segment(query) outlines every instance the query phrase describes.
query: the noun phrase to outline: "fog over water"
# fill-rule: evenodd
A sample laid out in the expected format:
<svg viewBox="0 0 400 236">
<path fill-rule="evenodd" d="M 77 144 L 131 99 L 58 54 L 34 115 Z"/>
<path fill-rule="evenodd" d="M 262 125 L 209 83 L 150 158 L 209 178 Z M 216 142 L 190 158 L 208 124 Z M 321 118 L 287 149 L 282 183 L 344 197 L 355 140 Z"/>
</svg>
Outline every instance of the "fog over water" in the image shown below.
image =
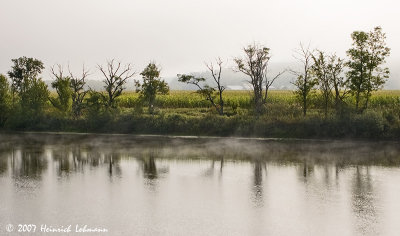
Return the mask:
<svg viewBox="0 0 400 236">
<path fill-rule="evenodd" d="M 329 1 L 312 0 L 282 1 L 247 0 L 221 0 L 217 1 L 205 0 L 133 0 L 67 0 L 1 0 L 0 5 L 0 28 L 1 32 L 0 55 L 0 73 L 6 73 L 11 64 L 10 59 L 22 56 L 35 57 L 44 61 L 47 67 L 56 63 L 70 64 L 73 71 L 79 71 L 83 62 L 94 72 L 96 63 L 104 63 L 106 59 L 113 58 L 134 64 L 139 73 L 150 60 L 156 60 L 163 68 L 163 76 L 169 78 L 179 73 L 205 71 L 203 62 L 211 60 L 218 56 L 228 59 L 241 54 L 241 48 L 254 41 L 264 44 L 272 48 L 272 63 L 293 63 L 293 50 L 302 41 L 306 43 L 310 42 L 312 46 L 343 56 L 351 44 L 350 33 L 355 30 L 369 31 L 375 26 L 382 26 L 387 35 L 388 46 L 392 48 L 392 54 L 387 61 L 392 70 L 392 76 L 389 82 L 390 88 L 400 88 L 399 72 L 400 58 L 400 33 L 397 23 L 400 19 L 398 12 L 400 2 L 393 0 L 359 0 L 349 1 L 345 0 Z M 46 79 L 50 78 L 47 70 L 42 76 Z M 93 73 L 92 79 L 98 79 L 99 73 Z M 232 66 L 232 59 L 226 66 Z"/>
<path fill-rule="evenodd" d="M 11 135 L 1 134 L 0 139 L 0 235 L 7 234 L 4 225 L 25 223 L 55 227 L 82 225 L 107 229 L 111 235 L 397 235 L 400 230 L 400 199 L 400 151 L 398 142 L 322 141 L 255 139 L 174 137 L 115 135 L 81 135 L 27 134 Z M 39 232 L 34 235 L 49 235 Z"/>
</svg>

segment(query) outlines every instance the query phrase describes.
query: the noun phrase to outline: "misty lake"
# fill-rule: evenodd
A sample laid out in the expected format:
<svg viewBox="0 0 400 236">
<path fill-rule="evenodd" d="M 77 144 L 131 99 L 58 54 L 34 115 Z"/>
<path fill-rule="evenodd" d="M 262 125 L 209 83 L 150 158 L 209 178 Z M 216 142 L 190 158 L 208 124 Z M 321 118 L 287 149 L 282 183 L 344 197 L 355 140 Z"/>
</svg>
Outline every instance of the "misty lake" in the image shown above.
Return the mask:
<svg viewBox="0 0 400 236">
<path fill-rule="evenodd" d="M 33 134 L 0 134 L 0 235 L 17 235 L 18 225 L 28 224 L 37 226 L 35 235 L 50 235 L 40 231 L 41 227 L 54 228 L 65 228 L 72 224 L 72 233 L 77 228 L 107 229 L 108 233 L 92 233 L 88 235 L 400 235 L 400 148 L 398 142 L 269 140 L 251 139 L 176 137 L 113 135 Z M 9 223 L 13 225 L 13 233 L 7 233 Z"/>
</svg>

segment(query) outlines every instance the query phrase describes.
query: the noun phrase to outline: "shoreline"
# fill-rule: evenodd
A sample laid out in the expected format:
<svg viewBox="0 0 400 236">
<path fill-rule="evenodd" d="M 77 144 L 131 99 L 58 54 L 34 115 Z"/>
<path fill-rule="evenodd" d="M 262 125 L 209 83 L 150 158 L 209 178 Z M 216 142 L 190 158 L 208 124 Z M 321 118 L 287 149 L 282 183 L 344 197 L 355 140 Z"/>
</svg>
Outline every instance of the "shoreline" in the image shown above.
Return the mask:
<svg viewBox="0 0 400 236">
<path fill-rule="evenodd" d="M 85 136 L 89 137 L 93 136 L 102 137 L 129 137 L 135 139 L 148 139 L 191 140 L 233 140 L 240 141 L 281 142 L 304 142 L 319 143 L 323 143 L 350 142 L 359 142 L 388 143 L 399 143 L 400 145 L 400 140 L 395 138 L 380 139 L 362 138 L 342 138 L 344 139 L 336 138 L 293 138 L 271 137 L 257 137 L 235 136 L 218 136 L 196 135 L 187 135 L 165 134 L 142 134 L 103 132 L 78 132 L 56 131 L 0 131 L 0 137 L 3 135 L 46 135 L 69 136 L 79 136 L 83 137 Z"/>
</svg>

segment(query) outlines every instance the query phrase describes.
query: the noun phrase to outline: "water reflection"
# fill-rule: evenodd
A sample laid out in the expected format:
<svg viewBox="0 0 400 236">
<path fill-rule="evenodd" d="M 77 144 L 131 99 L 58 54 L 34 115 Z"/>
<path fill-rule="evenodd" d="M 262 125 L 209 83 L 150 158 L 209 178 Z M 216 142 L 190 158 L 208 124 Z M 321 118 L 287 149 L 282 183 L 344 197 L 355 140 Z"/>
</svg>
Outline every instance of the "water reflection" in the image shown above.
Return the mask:
<svg viewBox="0 0 400 236">
<path fill-rule="evenodd" d="M 106 224 L 112 221 L 115 226 L 127 218 L 136 220 L 133 225 L 142 227 L 128 229 L 136 234 L 161 234 L 171 229 L 171 225 L 184 231 L 172 231 L 179 235 L 191 233 L 191 229 L 177 226 L 190 225 L 203 235 L 218 234 L 230 234 L 245 235 L 254 232 L 258 234 L 311 235 L 309 228 L 327 235 L 356 234 L 367 235 L 382 234 L 382 228 L 394 233 L 397 225 L 381 223 L 388 219 L 383 210 L 388 201 L 381 192 L 400 191 L 386 185 L 388 181 L 400 181 L 400 149 L 396 143 L 335 142 L 253 141 L 229 139 L 214 140 L 120 136 L 111 137 L 39 135 L 0 135 L 0 187 L 4 194 L 0 195 L 0 202 L 16 202 L 10 206 L 0 204 L 3 214 L 14 214 L 21 217 L 23 210 L 19 206 L 31 206 L 36 211 L 41 204 L 29 195 L 19 199 L 19 193 L 26 191 L 55 204 L 60 198 L 70 204 L 61 210 L 71 219 L 83 209 L 100 214 Z M 126 212 L 123 217 L 118 219 L 120 212 Z M 387 172 L 393 170 L 389 178 Z M 118 220 L 110 220 L 110 215 Z M 339 225 L 337 230 L 331 225 Z M 3 219 L 0 212 L 0 225 Z"/>
<path fill-rule="evenodd" d="M 1 151 L 0 149 L 0 176 L 6 173 L 6 172 L 8 168 L 8 158 L 6 158 L 6 157 L 8 153 L 4 151 Z"/>
<path fill-rule="evenodd" d="M 105 162 L 108 162 L 108 170 L 110 177 L 117 176 L 122 176 L 122 171 L 120 165 L 121 158 L 121 154 L 117 153 L 116 154 L 110 153 L 106 155 L 105 156 Z"/>
<path fill-rule="evenodd" d="M 138 151 L 138 150 L 135 152 L 135 156 L 139 164 L 140 169 L 143 175 L 144 181 L 147 187 L 151 192 L 155 192 L 157 189 L 158 179 L 164 177 L 169 171 L 169 167 L 167 166 L 163 166 L 159 167 L 156 160 L 156 157 L 159 156 L 155 150 L 153 149 L 146 149 L 144 150 Z"/>
<path fill-rule="evenodd" d="M 364 235 L 368 234 L 372 234 L 377 235 L 378 233 L 376 228 L 377 220 L 377 205 L 376 201 L 377 197 L 374 190 L 371 174 L 368 166 L 366 167 L 356 166 L 355 171 L 354 177 L 352 183 L 352 207 L 355 214 L 356 219 L 355 219 L 358 232 L 362 232 Z"/>
<path fill-rule="evenodd" d="M 133 157 L 139 161 L 145 178 L 156 179 L 162 174 L 168 173 L 168 167 L 157 168 L 156 160 L 183 159 L 210 159 L 210 168 L 205 171 L 205 175 L 213 176 L 215 168 L 215 163 L 219 162 L 219 172 L 222 173 L 226 160 L 233 161 L 249 161 L 253 163 L 254 179 L 253 183 L 255 187 L 262 186 L 263 176 L 263 170 L 266 171 L 266 163 L 271 162 L 283 164 L 291 163 L 296 164 L 301 164 L 302 168 L 300 172 L 306 182 L 313 174 L 315 165 L 323 165 L 325 169 L 325 178 L 327 182 L 330 178 L 329 166 L 334 166 L 336 179 L 338 179 L 341 170 L 352 165 L 362 166 L 377 165 L 398 167 L 400 163 L 400 152 L 396 144 L 384 143 L 380 144 L 381 148 L 374 148 L 367 144 L 357 143 L 334 144 L 330 143 L 316 143 L 308 144 L 298 143 L 243 141 L 231 140 L 208 143 L 202 140 L 164 140 L 160 143 L 157 139 L 146 142 L 140 139 L 125 140 L 121 143 L 118 136 L 114 142 L 102 138 L 98 140 L 94 137 L 80 138 L 66 136 L 42 135 L 33 136 L 9 135 L 1 138 L 10 140 L 0 145 L 0 174 L 4 174 L 10 167 L 14 176 L 25 176 L 39 179 L 48 166 L 48 161 L 54 162 L 58 176 L 66 176 L 75 172 L 84 172 L 86 165 L 93 168 L 107 165 L 107 169 L 110 176 L 122 174 L 120 166 L 120 162 L 123 157 Z M 355 152 L 359 155 L 351 155 Z"/>
<path fill-rule="evenodd" d="M 210 165 L 203 173 L 204 176 L 209 177 L 213 177 L 216 171 L 219 172 L 219 178 L 221 178 L 223 173 L 224 162 L 224 158 L 222 157 L 212 157 L 212 160 L 210 161 Z"/>
<path fill-rule="evenodd" d="M 27 177 L 35 179 L 41 178 L 42 174 L 47 168 L 47 161 L 44 155 L 43 149 L 39 148 L 40 149 L 34 148 L 29 147 L 25 149 L 24 148 L 18 149 L 11 149 L 10 153 L 11 153 L 10 161 L 11 165 L 12 173 L 13 177 L 17 178 L 22 177 Z"/>
<path fill-rule="evenodd" d="M 303 178 L 304 176 L 304 181 L 307 182 L 307 179 L 311 176 L 312 176 L 314 169 L 314 164 L 312 163 L 310 163 L 306 160 L 304 160 L 302 166 L 303 164 L 302 172 Z"/>
<path fill-rule="evenodd" d="M 158 176 L 157 169 L 154 156 L 151 154 L 147 157 L 143 157 L 141 158 L 142 164 L 143 173 L 145 178 L 152 179 L 157 179 Z"/>
<path fill-rule="evenodd" d="M 259 207 L 263 206 L 263 173 L 264 171 L 266 176 L 267 169 L 265 161 L 257 160 L 253 163 L 253 174 L 254 174 L 252 186 L 253 192 L 254 195 L 253 200 L 256 206 Z"/>
<path fill-rule="evenodd" d="M 60 177 L 66 177 L 75 172 L 82 173 L 88 168 L 86 167 L 93 168 L 104 166 L 107 166 L 108 173 L 110 177 L 115 176 L 121 176 L 121 169 L 119 164 L 121 159 L 121 154 L 117 152 L 110 150 L 103 150 L 99 151 L 90 147 L 82 147 L 78 146 L 46 146 L 42 148 L 49 152 L 50 158 L 55 167 L 57 175 Z"/>
</svg>

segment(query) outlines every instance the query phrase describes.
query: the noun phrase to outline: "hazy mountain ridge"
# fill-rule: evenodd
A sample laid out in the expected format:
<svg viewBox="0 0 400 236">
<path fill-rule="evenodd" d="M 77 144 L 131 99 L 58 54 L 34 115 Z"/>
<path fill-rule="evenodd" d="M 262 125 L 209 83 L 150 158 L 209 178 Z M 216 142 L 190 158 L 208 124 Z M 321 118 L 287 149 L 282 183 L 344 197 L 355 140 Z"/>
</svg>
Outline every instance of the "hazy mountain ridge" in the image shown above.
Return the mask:
<svg viewBox="0 0 400 236">
<path fill-rule="evenodd" d="M 222 83 L 228 90 L 242 90 L 250 88 L 249 79 L 247 76 L 240 72 L 235 72 L 232 68 L 224 68 L 221 75 Z M 274 83 L 271 89 L 288 90 L 295 89 L 294 85 L 290 83 L 296 79 L 294 75 L 287 71 L 278 78 Z M 400 89 L 400 69 L 398 69 L 394 67 L 389 67 L 391 72 L 390 76 L 383 89 L 393 90 Z M 163 77 L 168 83 L 171 90 L 197 90 L 196 85 L 189 85 L 178 81 L 177 75 L 173 77 Z M 293 63 L 275 63 L 270 65 L 271 69 L 268 73 L 268 77 L 272 78 L 282 71 L 290 69 L 296 69 L 293 65 Z M 86 88 L 90 88 L 97 91 L 104 91 L 104 82 L 101 80 L 90 79 L 92 80 L 87 80 L 87 84 Z M 215 83 L 209 71 L 204 71 L 200 72 L 186 73 L 205 78 L 207 84 L 214 87 Z M 125 85 L 126 91 L 135 91 L 134 80 L 130 79 Z M 45 80 L 45 82 L 48 86 L 50 90 L 54 90 L 51 86 L 51 80 Z"/>
</svg>

